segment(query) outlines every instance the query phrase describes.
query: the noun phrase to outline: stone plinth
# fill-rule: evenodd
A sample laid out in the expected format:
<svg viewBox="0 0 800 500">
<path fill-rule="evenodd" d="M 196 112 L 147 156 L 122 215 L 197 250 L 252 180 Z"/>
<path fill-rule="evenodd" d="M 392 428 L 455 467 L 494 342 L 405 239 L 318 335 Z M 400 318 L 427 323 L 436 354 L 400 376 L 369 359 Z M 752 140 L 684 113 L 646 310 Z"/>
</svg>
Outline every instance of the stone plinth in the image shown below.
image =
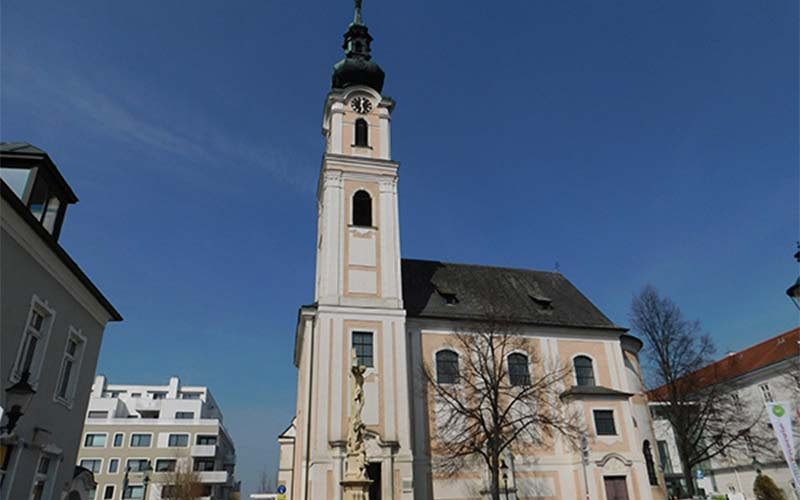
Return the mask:
<svg viewBox="0 0 800 500">
<path fill-rule="evenodd" d="M 343 500 L 369 500 L 369 488 L 373 481 L 369 479 L 348 479 L 346 478 L 340 482 L 343 489 Z"/>
</svg>

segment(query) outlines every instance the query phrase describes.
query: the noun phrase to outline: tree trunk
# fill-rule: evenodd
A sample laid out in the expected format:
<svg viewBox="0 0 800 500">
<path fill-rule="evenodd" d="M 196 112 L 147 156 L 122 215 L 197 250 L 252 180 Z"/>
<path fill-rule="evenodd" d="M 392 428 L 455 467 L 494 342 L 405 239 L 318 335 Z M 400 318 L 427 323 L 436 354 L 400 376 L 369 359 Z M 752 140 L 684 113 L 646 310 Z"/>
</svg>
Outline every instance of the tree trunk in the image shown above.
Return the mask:
<svg viewBox="0 0 800 500">
<path fill-rule="evenodd" d="M 679 447 L 679 457 L 681 462 L 682 474 L 686 483 L 687 493 L 690 497 L 695 495 L 695 486 L 693 480 L 692 469 L 688 462 L 687 454 L 683 447 Z"/>
<path fill-rule="evenodd" d="M 492 461 L 491 470 L 491 494 L 492 500 L 500 500 L 499 460 L 497 457 L 494 457 Z"/>
</svg>

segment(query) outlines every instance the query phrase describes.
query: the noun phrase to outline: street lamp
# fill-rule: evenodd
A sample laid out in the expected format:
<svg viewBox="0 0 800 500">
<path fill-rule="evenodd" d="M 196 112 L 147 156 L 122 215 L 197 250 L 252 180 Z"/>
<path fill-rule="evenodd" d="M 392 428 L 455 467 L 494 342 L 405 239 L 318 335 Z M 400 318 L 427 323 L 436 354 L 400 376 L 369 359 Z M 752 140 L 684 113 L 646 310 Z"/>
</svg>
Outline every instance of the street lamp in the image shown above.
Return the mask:
<svg viewBox="0 0 800 500">
<path fill-rule="evenodd" d="M 509 496 L 508 495 L 508 465 L 506 464 L 505 460 L 501 459 L 501 464 L 500 468 L 502 472 L 502 476 L 504 483 L 504 487 L 506 500 L 508 500 Z"/>
<path fill-rule="evenodd" d="M 800 277 L 798 277 L 795 283 L 786 290 L 786 293 L 800 311 Z M 794 254 L 794 258 L 800 263 L 800 249 Z M 798 243 L 798 248 L 800 248 L 800 243 Z"/>
<path fill-rule="evenodd" d="M 36 391 L 29 383 L 30 371 L 25 371 L 18 382 L 5 389 L 7 394 L 6 401 L 9 408 L 7 415 L 7 425 L 0 427 L 0 432 L 11 433 L 14 429 L 20 417 L 24 415 L 23 407 L 27 412 L 27 407 L 29 406 Z"/>
</svg>

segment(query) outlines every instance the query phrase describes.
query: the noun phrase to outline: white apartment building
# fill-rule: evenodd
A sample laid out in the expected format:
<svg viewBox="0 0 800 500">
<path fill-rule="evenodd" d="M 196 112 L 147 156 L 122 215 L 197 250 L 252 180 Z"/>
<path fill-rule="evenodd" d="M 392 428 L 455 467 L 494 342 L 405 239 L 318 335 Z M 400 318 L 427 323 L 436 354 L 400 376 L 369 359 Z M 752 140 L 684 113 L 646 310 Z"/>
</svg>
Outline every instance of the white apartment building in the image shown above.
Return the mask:
<svg viewBox="0 0 800 500">
<path fill-rule="evenodd" d="M 798 427 L 800 398 L 800 328 L 796 328 L 738 352 L 732 354 L 702 369 L 722 374 L 725 378 L 719 381 L 731 385 L 731 396 L 740 408 L 744 422 L 750 422 L 758 416 L 760 422 L 750 431 L 775 444 L 768 452 L 745 440 L 702 466 L 700 475 L 694 474 L 698 487 L 709 493 L 727 494 L 732 499 L 754 499 L 753 484 L 759 471 L 770 476 L 782 490 L 787 500 L 800 500 L 794 492 L 791 474 L 769 424 L 769 417 L 764 409 L 767 402 L 790 401 L 795 409 L 794 419 L 795 439 L 796 443 L 800 434 Z M 679 494 L 686 489 L 682 476 L 682 468 L 673 431 L 668 421 L 660 415 L 657 403 L 651 403 L 659 455 L 670 494 Z"/>
<path fill-rule="evenodd" d="M 137 499 L 160 500 L 181 474 L 185 478 L 190 470 L 191 481 L 196 483 L 199 498 L 211 500 L 229 500 L 239 486 L 233 475 L 236 459 L 234 444 L 223 424 L 223 414 L 207 387 L 195 386 L 182 386 L 178 377 L 172 377 L 167 385 L 157 386 L 149 385 L 109 384 L 104 376 L 97 376 L 93 385 L 78 457 L 78 465 L 93 472 L 97 487 L 87 500 L 106 500 Z"/>
</svg>

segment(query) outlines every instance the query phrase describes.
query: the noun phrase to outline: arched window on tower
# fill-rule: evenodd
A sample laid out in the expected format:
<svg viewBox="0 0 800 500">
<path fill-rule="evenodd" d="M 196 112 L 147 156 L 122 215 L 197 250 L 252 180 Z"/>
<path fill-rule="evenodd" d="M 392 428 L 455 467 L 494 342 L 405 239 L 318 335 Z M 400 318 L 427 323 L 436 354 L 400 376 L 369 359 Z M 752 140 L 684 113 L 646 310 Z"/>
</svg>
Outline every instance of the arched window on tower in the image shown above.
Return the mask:
<svg viewBox="0 0 800 500">
<path fill-rule="evenodd" d="M 458 354 L 456 352 L 449 350 L 441 350 L 436 355 L 436 379 L 439 384 L 453 384 L 458 382 L 459 372 Z"/>
<path fill-rule="evenodd" d="M 513 353 L 508 356 L 508 366 L 510 382 L 512 386 L 523 386 L 530 385 L 530 376 L 527 356 L 520 353 Z"/>
<path fill-rule="evenodd" d="M 592 361 L 588 356 L 578 356 L 574 358 L 574 367 L 576 378 L 576 382 L 578 386 L 594 386 L 595 382 Z"/>
<path fill-rule="evenodd" d="M 650 485 L 658 485 L 658 480 L 657 476 L 650 443 L 648 440 L 645 440 L 643 444 L 643 454 L 645 459 L 648 478 Z"/>
<path fill-rule="evenodd" d="M 358 226 L 372 227 L 372 200 L 370 195 L 367 191 L 359 190 L 353 196 L 352 204 L 353 218 L 353 225 Z"/>
<path fill-rule="evenodd" d="M 365 119 L 360 118 L 355 121 L 355 146 L 364 147 L 368 147 L 368 125 Z"/>
</svg>

